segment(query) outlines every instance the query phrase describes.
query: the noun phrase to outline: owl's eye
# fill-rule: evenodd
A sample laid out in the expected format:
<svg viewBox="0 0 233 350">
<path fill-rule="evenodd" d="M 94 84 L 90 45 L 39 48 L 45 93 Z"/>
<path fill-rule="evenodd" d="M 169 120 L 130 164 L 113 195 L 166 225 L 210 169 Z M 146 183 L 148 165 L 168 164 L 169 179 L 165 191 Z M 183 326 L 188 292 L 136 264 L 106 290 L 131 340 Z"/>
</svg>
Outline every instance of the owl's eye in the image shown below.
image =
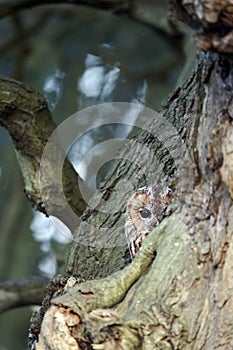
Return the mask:
<svg viewBox="0 0 233 350">
<path fill-rule="evenodd" d="M 144 219 L 150 218 L 151 217 L 151 213 L 150 210 L 146 209 L 141 209 L 139 212 L 141 217 Z"/>
</svg>

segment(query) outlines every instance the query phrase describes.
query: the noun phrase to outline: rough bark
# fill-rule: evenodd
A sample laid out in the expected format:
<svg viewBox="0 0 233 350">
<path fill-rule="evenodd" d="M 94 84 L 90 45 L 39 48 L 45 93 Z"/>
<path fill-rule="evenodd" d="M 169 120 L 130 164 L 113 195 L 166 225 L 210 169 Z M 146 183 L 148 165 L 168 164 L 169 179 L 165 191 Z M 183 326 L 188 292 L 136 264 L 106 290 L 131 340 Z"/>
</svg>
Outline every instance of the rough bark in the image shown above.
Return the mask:
<svg viewBox="0 0 233 350">
<path fill-rule="evenodd" d="M 233 168 L 232 155 L 232 83 L 233 64 L 230 56 L 209 53 L 198 55 L 196 68 L 188 81 L 171 96 L 162 114 L 175 126 L 189 150 L 193 168 L 192 186 L 187 186 L 188 181 L 178 181 L 177 198 L 173 212 L 151 233 L 135 260 L 123 270 L 108 277 L 95 281 L 88 281 L 70 288 L 64 295 L 52 300 L 52 306 L 45 315 L 37 348 L 42 349 L 171 349 L 229 349 L 233 347 L 233 328 L 231 317 L 233 311 L 232 290 L 232 248 L 233 240 L 232 172 Z M 118 270 L 124 263 L 124 249 L 122 249 L 122 258 L 117 264 L 112 255 L 101 252 L 95 265 L 87 265 L 86 275 L 105 276 L 109 270 Z M 163 164 L 169 176 L 179 177 L 166 154 L 158 144 L 157 140 L 141 135 L 145 143 L 149 144 Z M 119 179 L 131 176 L 130 169 L 123 162 L 114 171 L 118 171 L 114 179 L 110 176 L 102 187 L 104 194 L 109 193 Z M 93 220 L 101 226 L 107 220 L 113 221 L 113 218 L 102 218 L 100 214 L 95 213 L 86 220 Z M 78 257 L 75 263 L 72 256 L 72 265 L 67 264 L 68 270 L 73 273 L 78 272 Z M 139 148 L 132 140 L 132 147 L 137 158 L 141 156 Z M 146 271 L 142 268 L 138 272 L 138 266 L 147 265 Z M 157 127 L 155 120 L 151 126 L 152 130 Z M 151 164 L 154 175 L 156 181 L 157 175 Z M 97 269 L 100 264 L 102 273 Z M 85 229 L 80 228 L 79 235 Z M 185 5 L 181 10 L 186 11 Z"/>
<path fill-rule="evenodd" d="M 175 9 L 177 16 L 187 23 L 198 32 L 195 36 L 196 42 L 198 47 L 206 51 L 208 50 L 231 54 L 233 53 L 233 33 L 232 29 L 233 21 L 233 11 L 232 2 L 229 0 L 209 0 L 205 1 L 201 0 L 193 1 L 184 1 L 173 1 L 175 5 Z"/>
<path fill-rule="evenodd" d="M 86 349 L 214 349 L 229 349 L 233 346 L 231 314 L 233 310 L 231 272 L 232 274 L 232 218 L 233 210 L 231 194 L 232 190 L 232 119 L 231 115 L 232 103 L 232 64 L 229 59 L 213 54 L 202 54 L 199 58 L 196 71 L 187 83 L 173 94 L 165 107 L 164 114 L 172 120 L 185 139 L 191 153 L 195 174 L 194 186 L 187 191 L 184 196 L 186 182 L 181 182 L 175 210 L 149 237 L 134 262 L 122 271 L 98 281 L 85 282 L 72 288 L 63 296 L 52 301 L 53 305 L 46 314 L 42 327 L 38 349 Z M 115 268 L 112 263 L 112 256 L 107 260 L 105 254 L 99 257 L 101 267 L 104 263 L 113 270 L 119 268 L 120 262 Z M 146 263 L 149 255 L 150 263 L 145 272 L 143 268 L 137 276 L 137 264 Z M 156 256 L 147 252 L 153 246 Z M 87 263 L 87 274 L 91 273 Z M 107 270 L 102 270 L 104 276 Z M 96 268 L 94 264 L 93 275 Z"/>
</svg>

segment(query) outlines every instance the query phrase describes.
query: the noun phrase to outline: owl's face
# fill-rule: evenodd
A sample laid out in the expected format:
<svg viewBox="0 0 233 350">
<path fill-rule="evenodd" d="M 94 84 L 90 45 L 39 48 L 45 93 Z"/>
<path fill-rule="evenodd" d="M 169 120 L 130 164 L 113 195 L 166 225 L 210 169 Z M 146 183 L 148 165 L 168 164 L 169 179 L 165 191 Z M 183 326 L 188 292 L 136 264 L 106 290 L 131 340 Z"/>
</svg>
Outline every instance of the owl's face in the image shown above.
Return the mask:
<svg viewBox="0 0 233 350">
<path fill-rule="evenodd" d="M 152 186 L 146 186 L 139 189 L 132 195 L 129 201 L 127 208 L 127 214 L 131 219 L 134 225 L 136 230 L 138 230 L 142 233 L 148 233 L 154 229 L 162 219 L 165 210 L 172 198 L 172 192 L 170 188 L 166 186 L 158 185 Z"/>
</svg>

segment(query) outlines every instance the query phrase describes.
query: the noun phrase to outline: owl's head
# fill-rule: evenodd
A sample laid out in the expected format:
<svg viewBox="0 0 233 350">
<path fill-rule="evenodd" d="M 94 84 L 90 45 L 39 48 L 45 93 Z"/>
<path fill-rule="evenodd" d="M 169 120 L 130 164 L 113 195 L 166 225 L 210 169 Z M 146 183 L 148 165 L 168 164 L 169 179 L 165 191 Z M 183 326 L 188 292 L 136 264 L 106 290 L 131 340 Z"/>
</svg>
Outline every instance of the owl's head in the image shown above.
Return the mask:
<svg viewBox="0 0 233 350">
<path fill-rule="evenodd" d="M 142 233 L 146 233 L 150 232 L 153 228 L 157 226 L 162 219 L 166 208 L 171 201 L 173 197 L 173 192 L 169 187 L 162 185 L 153 185 L 140 188 L 132 195 L 128 203 L 127 210 L 127 215 L 132 221 L 136 229 L 140 230 Z"/>
</svg>

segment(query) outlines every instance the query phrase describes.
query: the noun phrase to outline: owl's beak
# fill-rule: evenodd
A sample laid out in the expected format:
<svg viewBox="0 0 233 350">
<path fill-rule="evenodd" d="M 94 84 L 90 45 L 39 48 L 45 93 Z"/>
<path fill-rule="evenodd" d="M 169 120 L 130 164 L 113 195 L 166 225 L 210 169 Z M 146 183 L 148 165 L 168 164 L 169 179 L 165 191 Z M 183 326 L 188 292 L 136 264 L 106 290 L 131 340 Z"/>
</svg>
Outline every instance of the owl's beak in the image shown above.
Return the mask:
<svg viewBox="0 0 233 350">
<path fill-rule="evenodd" d="M 155 216 L 150 222 L 150 223 L 152 227 L 156 227 L 157 226 L 159 222 L 157 218 Z"/>
</svg>

